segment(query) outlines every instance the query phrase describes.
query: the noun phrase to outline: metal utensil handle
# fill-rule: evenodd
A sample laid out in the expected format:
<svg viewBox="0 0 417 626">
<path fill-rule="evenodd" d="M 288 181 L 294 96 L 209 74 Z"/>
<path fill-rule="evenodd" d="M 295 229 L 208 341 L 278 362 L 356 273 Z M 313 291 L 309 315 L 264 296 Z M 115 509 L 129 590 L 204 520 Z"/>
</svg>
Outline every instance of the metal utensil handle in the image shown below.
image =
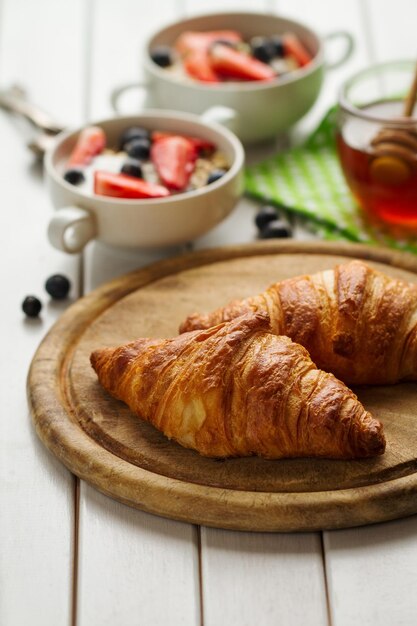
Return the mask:
<svg viewBox="0 0 417 626">
<path fill-rule="evenodd" d="M 0 91 L 0 107 L 10 112 L 18 114 L 25 118 L 33 125 L 40 130 L 49 134 L 55 135 L 62 131 L 64 127 L 54 121 L 50 115 L 37 106 L 27 100 L 23 90 L 17 87 L 13 87 L 6 90 Z"/>
</svg>

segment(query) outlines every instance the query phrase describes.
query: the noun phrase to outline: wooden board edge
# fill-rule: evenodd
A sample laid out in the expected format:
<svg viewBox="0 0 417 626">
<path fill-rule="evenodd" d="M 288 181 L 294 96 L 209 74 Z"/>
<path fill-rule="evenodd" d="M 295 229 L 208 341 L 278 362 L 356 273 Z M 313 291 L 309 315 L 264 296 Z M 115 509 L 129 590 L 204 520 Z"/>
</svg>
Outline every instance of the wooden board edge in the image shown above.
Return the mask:
<svg viewBox="0 0 417 626">
<path fill-rule="evenodd" d="M 262 243 L 207 250 L 160 262 L 107 283 L 71 306 L 54 325 L 41 343 L 32 361 L 27 380 L 28 398 L 35 429 L 41 439 L 69 470 L 107 495 L 136 508 L 180 521 L 236 530 L 265 531 L 313 531 L 355 526 L 384 521 L 417 513 L 417 474 L 381 484 L 330 492 L 292 493 L 270 493 L 230 490 L 193 484 L 155 474 L 130 464 L 104 449 L 91 439 L 69 415 L 68 403 L 59 384 L 65 365 L 69 363 L 73 349 L 88 324 L 116 300 L 137 288 L 161 277 L 192 267 L 243 256 L 295 253 L 326 254 L 370 259 L 417 272 L 417 260 L 409 254 L 354 244 L 275 242 L 266 244 Z M 40 384 L 41 380 L 48 381 L 46 387 Z M 56 336 L 62 342 L 57 345 Z M 77 439 L 76 451 L 73 441 Z"/>
</svg>

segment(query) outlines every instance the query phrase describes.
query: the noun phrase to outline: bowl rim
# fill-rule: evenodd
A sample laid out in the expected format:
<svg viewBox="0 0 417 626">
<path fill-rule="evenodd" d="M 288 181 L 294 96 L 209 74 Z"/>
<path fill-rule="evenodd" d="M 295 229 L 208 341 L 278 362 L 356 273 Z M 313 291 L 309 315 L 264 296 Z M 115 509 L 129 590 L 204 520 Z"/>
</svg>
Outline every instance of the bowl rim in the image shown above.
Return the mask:
<svg viewBox="0 0 417 626">
<path fill-rule="evenodd" d="M 416 64 L 415 60 L 407 59 L 399 59 L 377 63 L 362 69 L 354 74 L 342 84 L 339 90 L 338 99 L 338 105 L 340 110 L 353 116 L 369 122 L 387 125 L 393 127 L 411 127 L 415 128 L 417 123 L 417 117 L 415 116 L 409 118 L 405 117 L 400 117 L 396 119 L 373 115 L 356 106 L 349 101 L 347 93 L 350 88 L 356 81 L 381 70 L 389 68 L 395 69 L 396 68 L 410 69 L 415 70 Z M 375 102 L 380 102 L 381 100 Z"/>
<path fill-rule="evenodd" d="M 117 203 L 124 207 L 132 206 L 159 205 L 199 198 L 223 186 L 236 177 L 243 168 L 245 160 L 245 152 L 242 144 L 236 135 L 226 128 L 218 123 L 205 121 L 199 115 L 171 110 L 147 109 L 135 115 L 126 115 L 114 116 L 96 121 L 95 120 L 77 127 L 67 129 L 57 135 L 53 145 L 46 151 L 44 162 L 46 173 L 56 184 L 72 194 L 81 202 L 86 199 L 105 205 Z M 70 137 L 80 132 L 88 126 L 98 126 L 125 121 L 127 125 L 139 124 L 141 120 L 157 117 L 167 119 L 177 119 L 182 122 L 189 122 L 214 131 L 226 139 L 233 151 L 233 162 L 225 174 L 217 181 L 194 190 L 186 191 L 159 198 L 145 198 L 135 199 L 106 196 L 84 192 L 67 182 L 57 168 L 54 162 L 56 154 L 62 144 Z"/>
<path fill-rule="evenodd" d="M 302 22 L 287 18 L 278 14 L 246 11 L 229 11 L 225 12 L 218 12 L 197 14 L 184 19 L 171 22 L 154 32 L 145 42 L 142 62 L 145 68 L 160 79 L 172 84 L 196 91 L 200 90 L 219 94 L 253 92 L 277 88 L 300 80 L 318 70 L 324 65 L 323 45 L 322 40 L 318 33 Z M 275 19 L 285 23 L 289 26 L 294 25 L 300 28 L 310 35 L 317 42 L 317 51 L 308 65 L 294 70 L 284 75 L 268 81 L 229 81 L 218 84 L 214 83 L 207 84 L 203 82 L 190 80 L 184 81 L 179 80 L 151 60 L 150 53 L 150 47 L 154 39 L 169 29 L 199 19 L 218 17 L 222 19 L 236 17 L 260 17 L 268 20 Z"/>
</svg>

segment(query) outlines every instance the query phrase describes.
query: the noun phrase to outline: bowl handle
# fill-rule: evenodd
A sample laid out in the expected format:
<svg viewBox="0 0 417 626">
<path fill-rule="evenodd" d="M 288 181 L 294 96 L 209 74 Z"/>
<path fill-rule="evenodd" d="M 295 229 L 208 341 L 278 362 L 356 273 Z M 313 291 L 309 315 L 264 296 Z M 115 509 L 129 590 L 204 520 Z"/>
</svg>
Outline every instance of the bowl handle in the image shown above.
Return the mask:
<svg viewBox="0 0 417 626">
<path fill-rule="evenodd" d="M 233 108 L 225 106 L 217 105 L 209 108 L 204 111 L 200 116 L 203 121 L 209 123 L 215 123 L 220 124 L 232 131 L 235 132 L 235 129 L 238 122 L 239 115 L 237 111 Z"/>
<path fill-rule="evenodd" d="M 144 92 L 145 94 L 151 90 L 152 86 L 146 79 L 142 79 L 133 83 L 129 83 L 123 84 L 113 89 L 110 94 L 110 102 L 113 109 L 115 113 L 120 114 L 124 114 L 120 107 L 120 99 L 123 94 L 128 91 L 139 90 Z"/>
<path fill-rule="evenodd" d="M 326 70 L 330 70 L 335 69 L 339 67 L 345 63 L 351 56 L 354 50 L 355 45 L 354 38 L 349 32 L 341 30 L 342 31 L 335 31 L 323 36 L 322 38 L 326 44 L 331 41 L 339 39 L 344 41 L 344 49 L 340 57 L 332 62 L 328 61 L 325 61 L 325 66 Z"/>
<path fill-rule="evenodd" d="M 82 208 L 74 206 L 70 206 L 58 209 L 49 222 L 48 231 L 48 237 L 51 244 L 59 250 L 69 253 L 77 253 L 82 251 L 86 244 L 96 236 L 97 232 L 97 226 L 95 217 L 92 213 Z"/>
</svg>

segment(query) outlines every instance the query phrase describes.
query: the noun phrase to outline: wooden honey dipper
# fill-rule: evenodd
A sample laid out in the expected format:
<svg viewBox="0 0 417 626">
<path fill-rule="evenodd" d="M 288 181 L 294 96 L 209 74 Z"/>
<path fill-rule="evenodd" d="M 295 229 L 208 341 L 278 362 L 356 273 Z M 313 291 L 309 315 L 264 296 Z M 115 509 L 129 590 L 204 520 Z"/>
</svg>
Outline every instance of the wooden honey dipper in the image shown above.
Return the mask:
<svg viewBox="0 0 417 626">
<path fill-rule="evenodd" d="M 375 157 L 370 164 L 370 172 L 373 179 L 379 182 L 394 185 L 400 185 L 408 180 L 417 164 L 417 130 L 401 128 L 382 128 L 374 138 L 370 141 Z M 411 118 L 417 94 L 417 67 L 416 65 L 413 81 L 410 89 L 404 102 L 403 117 Z"/>
</svg>

